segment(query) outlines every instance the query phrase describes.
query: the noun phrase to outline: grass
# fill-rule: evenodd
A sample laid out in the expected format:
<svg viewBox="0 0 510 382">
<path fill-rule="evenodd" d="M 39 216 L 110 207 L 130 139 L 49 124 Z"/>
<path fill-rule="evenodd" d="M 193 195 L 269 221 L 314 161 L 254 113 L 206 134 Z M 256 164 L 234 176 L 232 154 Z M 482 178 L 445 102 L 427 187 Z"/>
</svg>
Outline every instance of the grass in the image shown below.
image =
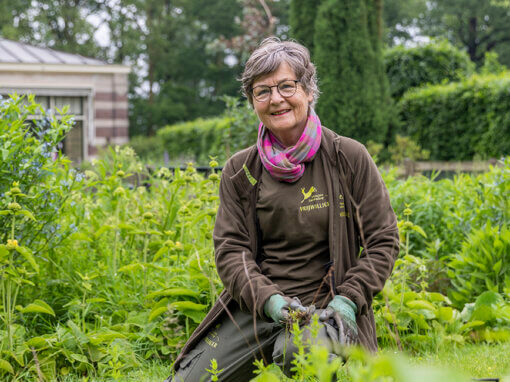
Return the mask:
<svg viewBox="0 0 510 382">
<path fill-rule="evenodd" d="M 451 345 L 443 347 L 436 352 L 429 351 L 422 354 L 412 356 L 408 356 L 410 363 L 417 366 L 432 366 L 443 369 L 448 369 L 459 372 L 472 378 L 501 378 L 510 376 L 510 342 L 505 343 L 487 344 L 468 344 L 461 346 L 455 346 Z M 143 382 L 162 381 L 170 375 L 170 362 L 163 364 L 159 362 L 153 363 L 148 362 L 138 370 L 130 372 L 116 381 L 125 382 Z M 94 377 L 87 379 L 81 379 L 78 377 L 67 377 L 61 382 L 76 382 L 81 381 L 94 382 L 105 381 L 104 377 Z M 390 354 L 394 352 L 389 349 L 381 349 L 382 353 Z"/>
<path fill-rule="evenodd" d="M 501 378 L 505 376 L 510 376 L 510 342 L 495 344 L 469 344 L 461 346 L 447 346 L 437 352 L 430 352 L 409 358 L 413 364 L 424 365 L 432 365 L 443 368 L 449 368 L 457 371 L 474 378 Z"/>
</svg>

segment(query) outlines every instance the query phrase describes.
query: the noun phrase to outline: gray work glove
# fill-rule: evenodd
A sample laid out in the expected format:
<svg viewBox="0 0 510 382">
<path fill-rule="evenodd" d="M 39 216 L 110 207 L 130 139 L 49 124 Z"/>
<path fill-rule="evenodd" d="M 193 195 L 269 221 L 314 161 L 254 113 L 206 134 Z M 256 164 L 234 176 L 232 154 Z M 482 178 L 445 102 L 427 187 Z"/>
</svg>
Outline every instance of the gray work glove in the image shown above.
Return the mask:
<svg viewBox="0 0 510 382">
<path fill-rule="evenodd" d="M 356 322 L 356 318 L 357 308 L 356 304 L 345 296 L 336 295 L 333 300 L 329 303 L 327 308 L 323 311 L 319 317 L 319 321 L 326 321 L 330 319 L 334 320 L 339 330 L 340 339 L 340 343 L 345 344 L 354 344 L 358 343 L 358 330 Z"/>
<path fill-rule="evenodd" d="M 267 316 L 272 318 L 274 322 L 282 324 L 288 321 L 289 315 L 289 311 L 292 310 L 302 312 L 306 312 L 307 310 L 301 303 L 297 297 L 291 298 L 277 294 L 274 294 L 267 300 L 264 306 L 264 311 Z"/>
</svg>

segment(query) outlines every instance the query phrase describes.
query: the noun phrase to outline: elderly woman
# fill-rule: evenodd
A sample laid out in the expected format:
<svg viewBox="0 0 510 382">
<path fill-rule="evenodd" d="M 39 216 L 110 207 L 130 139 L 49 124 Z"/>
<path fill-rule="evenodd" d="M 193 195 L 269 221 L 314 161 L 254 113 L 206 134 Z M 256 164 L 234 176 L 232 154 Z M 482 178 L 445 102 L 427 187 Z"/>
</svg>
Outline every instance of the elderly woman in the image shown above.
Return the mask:
<svg viewBox="0 0 510 382">
<path fill-rule="evenodd" d="M 387 190 L 373 161 L 364 146 L 353 140 L 339 135 L 323 126 L 313 108 L 319 94 L 314 66 L 310 61 L 308 49 L 297 43 L 270 38 L 263 41 L 247 61 L 242 78 L 242 88 L 260 120 L 257 144 L 235 154 L 225 165 L 220 183 L 220 202 L 214 232 L 215 253 L 217 270 L 225 288 L 219 299 L 188 341 L 174 365 L 174 381 L 199 381 L 208 374 L 211 359 L 217 359 L 220 381 L 245 381 L 253 377 L 253 361 L 260 358 L 281 365 L 289 374 L 292 349 L 283 326 L 292 310 L 311 313 L 316 306 L 321 325 L 319 336 L 333 354 L 336 343 L 358 343 L 374 352 L 377 348 L 374 317 L 371 305 L 373 296 L 381 290 L 390 274 L 399 248 L 396 218 L 391 207 Z"/>
</svg>

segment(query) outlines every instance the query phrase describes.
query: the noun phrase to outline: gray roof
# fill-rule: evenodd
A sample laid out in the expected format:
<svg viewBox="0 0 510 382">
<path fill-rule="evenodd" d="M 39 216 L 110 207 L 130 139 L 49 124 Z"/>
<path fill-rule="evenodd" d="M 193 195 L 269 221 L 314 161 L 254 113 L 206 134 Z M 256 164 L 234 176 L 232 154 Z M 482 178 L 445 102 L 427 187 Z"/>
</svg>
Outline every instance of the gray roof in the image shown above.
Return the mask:
<svg viewBox="0 0 510 382">
<path fill-rule="evenodd" d="M 86 57 L 76 54 L 72 54 L 58 51 L 48 48 L 42 48 L 33 46 L 23 43 L 0 38 L 0 63 L 11 63 L 34 64 L 49 64 L 102 65 L 108 65 L 104 62 L 96 59 Z"/>
</svg>

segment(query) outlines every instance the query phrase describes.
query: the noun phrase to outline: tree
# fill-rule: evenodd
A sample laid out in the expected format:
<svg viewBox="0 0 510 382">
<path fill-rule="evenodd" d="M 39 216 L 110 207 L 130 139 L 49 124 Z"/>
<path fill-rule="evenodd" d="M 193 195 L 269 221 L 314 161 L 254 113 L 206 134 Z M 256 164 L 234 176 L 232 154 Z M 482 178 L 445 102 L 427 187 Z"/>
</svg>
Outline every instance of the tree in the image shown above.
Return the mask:
<svg viewBox="0 0 510 382">
<path fill-rule="evenodd" d="M 494 50 L 503 46 L 510 47 L 510 2 L 503 0 L 461 0 L 437 1 L 430 2 L 429 18 L 423 20 L 423 30 L 432 36 L 445 36 L 454 43 L 464 45 L 472 61 L 481 64 L 486 52 Z"/>
<path fill-rule="evenodd" d="M 18 0 L 2 2 L 0 6 L 1 15 L 0 20 L 4 21 L 0 30 L 1 34 L 7 38 L 20 40 L 31 44 L 44 46 L 68 52 L 101 58 L 105 58 L 105 51 L 98 46 L 94 40 L 95 27 L 86 19 L 91 15 L 97 13 L 101 7 L 99 2 L 91 0 L 53 0 L 37 1 Z"/>
<path fill-rule="evenodd" d="M 412 33 L 426 36 L 446 38 L 455 45 L 465 48 L 471 59 L 479 65 L 483 62 L 486 52 L 493 51 L 498 53 L 503 63 L 510 65 L 510 0 L 455 0 L 447 1 L 435 0 L 431 1 L 423 0 L 385 0 L 384 9 L 384 17 L 387 30 L 387 40 L 390 45 L 396 43 L 409 41 L 415 38 Z"/>
<path fill-rule="evenodd" d="M 290 4 L 290 13 L 289 17 L 291 30 L 291 36 L 304 45 L 309 49 L 312 55 L 314 50 L 315 20 L 319 6 L 320 6 L 321 0 L 293 0 Z"/>
<path fill-rule="evenodd" d="M 419 31 L 418 21 L 423 18 L 427 11 L 427 0 L 384 0 L 383 9 L 384 31 L 384 40 L 386 44 L 390 46 L 412 40 L 414 37 L 412 33 L 418 31 Z"/>
<path fill-rule="evenodd" d="M 315 26 L 315 59 L 318 69 L 322 94 L 318 106 L 319 115 L 325 125 L 340 133 L 365 142 L 370 139 L 379 142 L 385 142 L 390 116 L 389 92 L 381 54 L 381 2 L 372 0 L 325 0 L 319 8 Z"/>
</svg>

